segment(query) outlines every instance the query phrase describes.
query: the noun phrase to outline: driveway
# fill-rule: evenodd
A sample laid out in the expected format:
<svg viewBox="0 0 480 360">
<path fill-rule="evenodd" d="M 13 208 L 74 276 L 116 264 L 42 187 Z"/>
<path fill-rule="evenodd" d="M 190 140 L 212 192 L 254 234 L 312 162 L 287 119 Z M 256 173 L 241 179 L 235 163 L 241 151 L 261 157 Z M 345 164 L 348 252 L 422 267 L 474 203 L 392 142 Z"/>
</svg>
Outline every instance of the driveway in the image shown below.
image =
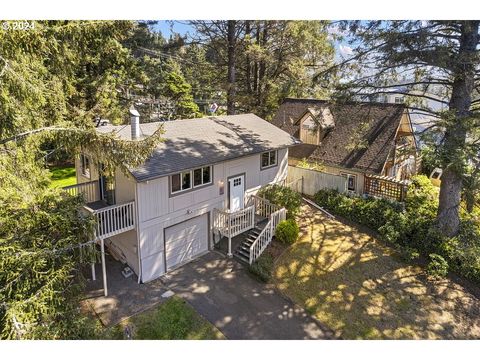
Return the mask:
<svg viewBox="0 0 480 360">
<path fill-rule="evenodd" d="M 280 295 L 272 285 L 264 285 L 251 278 L 244 267 L 234 260 L 226 258 L 223 254 L 212 251 L 202 257 L 173 271 L 166 275 L 162 279 L 166 286 L 185 299 L 205 318 L 213 324 L 229 339 L 326 339 L 333 338 L 332 332 L 310 316 L 304 310 Z"/>
</svg>

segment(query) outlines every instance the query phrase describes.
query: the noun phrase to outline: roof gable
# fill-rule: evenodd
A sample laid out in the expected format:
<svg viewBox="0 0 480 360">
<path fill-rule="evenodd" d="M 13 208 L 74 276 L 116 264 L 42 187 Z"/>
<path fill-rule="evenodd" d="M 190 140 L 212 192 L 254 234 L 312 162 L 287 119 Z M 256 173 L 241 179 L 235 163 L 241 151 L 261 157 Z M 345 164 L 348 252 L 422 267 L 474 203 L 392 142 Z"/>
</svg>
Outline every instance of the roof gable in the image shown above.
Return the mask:
<svg viewBox="0 0 480 360">
<path fill-rule="evenodd" d="M 305 158 L 311 161 L 323 162 L 328 165 L 338 166 L 373 173 L 380 173 L 391 151 L 395 146 L 395 136 L 406 107 L 400 104 L 366 103 L 358 102 L 342 103 L 330 103 L 324 100 L 306 99 L 286 99 L 280 107 L 272 121 L 276 126 L 299 138 L 299 119 L 312 108 L 330 109 L 335 126 L 330 130 L 318 146 L 298 145 L 290 150 L 290 156 L 297 158 Z"/>
</svg>

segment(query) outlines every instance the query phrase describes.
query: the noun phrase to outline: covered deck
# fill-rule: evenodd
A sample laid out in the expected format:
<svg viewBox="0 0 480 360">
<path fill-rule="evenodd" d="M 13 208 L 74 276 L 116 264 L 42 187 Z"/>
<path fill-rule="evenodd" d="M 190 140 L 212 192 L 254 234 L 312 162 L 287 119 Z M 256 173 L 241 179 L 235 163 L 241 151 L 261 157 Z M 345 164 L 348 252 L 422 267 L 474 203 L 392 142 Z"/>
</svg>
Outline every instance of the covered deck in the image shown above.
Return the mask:
<svg viewBox="0 0 480 360">
<path fill-rule="evenodd" d="M 101 251 L 104 296 L 108 296 L 107 283 L 107 275 L 105 255 L 105 239 L 132 230 L 136 228 L 136 212 L 135 201 L 120 204 L 110 205 L 100 198 L 100 192 L 97 180 L 85 183 L 77 184 L 63 188 L 64 191 L 74 196 L 82 194 L 86 202 L 84 209 L 85 212 L 90 214 L 95 218 L 96 222 L 92 239 L 95 243 L 100 245 Z M 92 279 L 96 280 L 95 269 L 95 264 L 92 264 Z"/>
<path fill-rule="evenodd" d="M 85 277 L 88 279 L 85 291 L 85 296 L 82 302 L 83 307 L 92 312 L 98 317 L 104 326 L 111 326 L 133 315 L 146 310 L 157 304 L 166 300 L 163 296 L 168 290 L 161 281 L 157 280 L 144 284 L 139 284 L 137 276 L 134 274 L 127 278 L 122 275 L 122 271 L 125 265 L 120 262 L 115 260 L 111 255 L 107 253 L 105 258 L 106 266 L 106 273 L 109 280 L 109 293 L 105 296 L 102 279 L 92 279 L 89 270 L 85 269 Z M 95 270 L 100 273 L 102 264 L 95 264 Z"/>
</svg>

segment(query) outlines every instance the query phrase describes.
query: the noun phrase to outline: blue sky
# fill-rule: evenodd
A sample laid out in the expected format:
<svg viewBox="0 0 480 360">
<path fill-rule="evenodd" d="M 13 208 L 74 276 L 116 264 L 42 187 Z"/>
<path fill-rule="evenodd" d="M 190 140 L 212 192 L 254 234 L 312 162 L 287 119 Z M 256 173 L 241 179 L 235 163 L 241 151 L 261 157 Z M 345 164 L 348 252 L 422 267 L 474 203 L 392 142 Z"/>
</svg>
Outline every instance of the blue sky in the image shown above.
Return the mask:
<svg viewBox="0 0 480 360">
<path fill-rule="evenodd" d="M 192 33 L 194 31 L 192 27 L 187 24 L 187 20 L 182 21 L 182 20 L 169 21 L 165 20 L 161 20 L 152 28 L 159 31 L 160 31 L 165 38 L 169 38 L 172 32 L 178 33 L 183 36 L 188 32 Z M 342 57 L 348 57 L 352 52 L 352 48 L 345 43 L 340 42 L 336 40 L 335 45 L 337 61 Z M 336 33 L 339 29 L 334 26 L 331 31 Z"/>
<path fill-rule="evenodd" d="M 157 30 L 161 31 L 162 35 L 166 38 L 170 37 L 172 33 L 171 28 L 171 22 L 169 21 L 161 20 L 153 27 L 156 31 Z M 192 30 L 192 29 L 187 23 L 187 21 L 174 21 L 173 24 L 173 31 L 180 34 L 181 35 L 185 35 L 187 32 Z"/>
</svg>

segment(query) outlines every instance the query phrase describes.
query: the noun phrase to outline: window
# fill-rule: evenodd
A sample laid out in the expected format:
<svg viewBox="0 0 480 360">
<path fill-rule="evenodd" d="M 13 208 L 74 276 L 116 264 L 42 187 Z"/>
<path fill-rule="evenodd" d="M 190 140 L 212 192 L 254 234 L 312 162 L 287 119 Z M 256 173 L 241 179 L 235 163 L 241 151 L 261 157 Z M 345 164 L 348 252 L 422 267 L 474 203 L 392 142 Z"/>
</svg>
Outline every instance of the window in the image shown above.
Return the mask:
<svg viewBox="0 0 480 360">
<path fill-rule="evenodd" d="M 90 165 L 88 156 L 81 154 L 80 156 L 80 160 L 81 174 L 85 177 L 90 178 Z"/>
<path fill-rule="evenodd" d="M 344 173 L 342 173 L 341 176 L 345 177 L 347 180 L 346 186 L 348 191 L 356 191 L 356 184 L 357 176 L 355 175 Z"/>
<path fill-rule="evenodd" d="M 212 183 L 211 172 L 211 166 L 207 166 L 205 167 L 199 168 L 187 171 L 170 176 L 171 186 L 171 194 L 184 191 L 194 188 L 206 185 Z"/>
<path fill-rule="evenodd" d="M 404 103 L 404 101 L 403 97 L 395 97 L 394 99 L 395 103 Z"/>
<path fill-rule="evenodd" d="M 266 168 L 274 166 L 277 164 L 277 152 L 275 151 L 270 151 L 268 152 L 262 153 L 261 158 L 261 169 Z"/>
</svg>

